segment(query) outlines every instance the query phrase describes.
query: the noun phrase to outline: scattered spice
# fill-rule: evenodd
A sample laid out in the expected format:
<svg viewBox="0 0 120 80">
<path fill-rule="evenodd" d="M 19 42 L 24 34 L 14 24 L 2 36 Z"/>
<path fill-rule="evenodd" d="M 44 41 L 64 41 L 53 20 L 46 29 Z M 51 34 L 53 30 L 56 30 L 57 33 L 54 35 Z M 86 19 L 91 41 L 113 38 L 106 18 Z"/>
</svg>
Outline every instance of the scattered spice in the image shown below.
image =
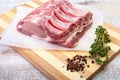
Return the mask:
<svg viewBox="0 0 120 80">
<path fill-rule="evenodd" d="M 94 64 L 94 61 L 92 59 L 91 63 Z"/>
<path fill-rule="evenodd" d="M 88 68 L 91 66 L 87 65 Z"/>
<path fill-rule="evenodd" d="M 85 68 L 87 64 L 87 60 L 88 56 L 75 55 L 72 59 L 68 58 L 67 59 L 67 66 L 66 66 L 68 71 L 69 70 L 72 72 L 76 71 L 76 72 L 80 71 L 84 71 Z"/>
<path fill-rule="evenodd" d="M 80 77 L 81 78 L 83 78 L 82 74 Z"/>
</svg>

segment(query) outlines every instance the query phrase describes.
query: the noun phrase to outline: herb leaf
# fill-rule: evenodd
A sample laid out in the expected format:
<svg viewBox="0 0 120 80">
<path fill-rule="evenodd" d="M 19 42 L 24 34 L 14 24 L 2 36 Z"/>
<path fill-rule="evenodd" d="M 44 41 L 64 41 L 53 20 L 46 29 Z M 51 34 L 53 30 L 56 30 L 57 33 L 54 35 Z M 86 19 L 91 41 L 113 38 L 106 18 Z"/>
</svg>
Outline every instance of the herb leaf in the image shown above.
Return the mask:
<svg viewBox="0 0 120 80">
<path fill-rule="evenodd" d="M 107 63 L 109 60 L 109 58 L 107 54 L 108 51 L 111 50 L 110 46 L 108 46 L 108 43 L 112 42 L 111 41 L 109 37 L 109 35 L 106 29 L 101 26 L 98 26 L 98 29 L 97 27 L 95 32 L 96 36 L 96 39 L 95 39 L 93 44 L 91 46 L 91 50 L 88 52 L 91 54 L 91 58 L 95 58 L 96 63 L 99 64 Z M 104 61 L 99 58 L 104 57 L 106 58 Z"/>
</svg>

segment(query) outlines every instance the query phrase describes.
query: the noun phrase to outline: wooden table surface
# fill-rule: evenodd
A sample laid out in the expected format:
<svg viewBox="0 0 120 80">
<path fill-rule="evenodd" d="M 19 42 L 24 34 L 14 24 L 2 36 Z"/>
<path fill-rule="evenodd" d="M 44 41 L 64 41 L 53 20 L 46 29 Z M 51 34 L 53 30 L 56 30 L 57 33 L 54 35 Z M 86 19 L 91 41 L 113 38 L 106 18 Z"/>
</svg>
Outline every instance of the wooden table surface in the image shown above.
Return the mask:
<svg viewBox="0 0 120 80">
<path fill-rule="evenodd" d="M 21 56 L 13 50 L 10 46 L 0 45 L 0 80 L 14 80 L 12 79 L 17 80 L 46 80 L 49 79 L 45 76 L 35 68 Z M 120 6 L 118 2 L 104 2 L 96 3 L 98 2 L 94 2 L 85 6 L 89 6 L 95 9 L 100 10 L 105 12 L 105 18 L 104 22 L 105 21 L 112 24 L 112 25 L 116 25 L 115 26 L 120 28 L 120 13 L 119 9 L 120 11 Z M 104 70 L 102 71 L 92 79 L 97 80 L 106 80 L 110 79 L 112 80 L 116 80 L 120 79 L 120 70 L 119 72 L 120 68 L 120 55 L 118 55 L 110 64 L 106 66 Z"/>
</svg>

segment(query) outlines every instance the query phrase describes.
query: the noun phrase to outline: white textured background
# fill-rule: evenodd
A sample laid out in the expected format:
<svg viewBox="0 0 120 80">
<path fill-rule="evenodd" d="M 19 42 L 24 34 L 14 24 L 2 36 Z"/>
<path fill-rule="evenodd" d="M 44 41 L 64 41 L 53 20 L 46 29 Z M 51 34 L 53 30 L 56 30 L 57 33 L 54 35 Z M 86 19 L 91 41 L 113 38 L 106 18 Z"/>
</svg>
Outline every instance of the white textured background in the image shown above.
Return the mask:
<svg viewBox="0 0 120 80">
<path fill-rule="evenodd" d="M 10 46 L 0 45 L 0 80 L 49 80 L 44 75 L 35 68 L 27 61 L 21 56 L 13 50 Z M 120 28 L 120 1 L 118 0 L 87 0 L 88 2 L 88 4 L 84 5 L 93 8 L 97 10 L 103 11 L 104 13 L 104 21 L 105 21 L 115 26 Z M 92 79 L 95 80 L 120 80 L 120 53 L 115 59 L 106 66 L 104 70 L 103 70 Z M 0 0 L 0 12 L 2 12 L 6 10 L 10 9 L 26 2 L 31 0 Z M 74 0 L 74 2 L 78 2 L 78 0 Z"/>
</svg>

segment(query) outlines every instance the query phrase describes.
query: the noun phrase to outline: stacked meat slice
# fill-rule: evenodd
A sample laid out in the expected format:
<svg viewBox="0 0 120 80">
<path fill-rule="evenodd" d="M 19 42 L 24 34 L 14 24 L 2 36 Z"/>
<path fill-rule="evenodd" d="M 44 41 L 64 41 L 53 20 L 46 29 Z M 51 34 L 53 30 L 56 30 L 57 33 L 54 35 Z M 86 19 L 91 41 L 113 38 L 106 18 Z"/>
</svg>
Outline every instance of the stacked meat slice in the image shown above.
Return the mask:
<svg viewBox="0 0 120 80">
<path fill-rule="evenodd" d="M 93 21 L 92 20 L 92 16 L 93 14 L 91 12 L 82 10 L 80 9 L 75 8 L 71 3 L 65 0 L 58 0 L 56 1 L 52 0 L 40 6 L 33 11 L 24 18 L 25 19 L 20 20 L 20 21 L 17 26 L 17 30 L 26 35 L 33 36 L 35 37 L 36 36 L 40 38 L 41 39 L 54 43 L 67 47 L 71 48 L 76 46 L 79 40 L 84 34 L 91 26 Z"/>
</svg>

